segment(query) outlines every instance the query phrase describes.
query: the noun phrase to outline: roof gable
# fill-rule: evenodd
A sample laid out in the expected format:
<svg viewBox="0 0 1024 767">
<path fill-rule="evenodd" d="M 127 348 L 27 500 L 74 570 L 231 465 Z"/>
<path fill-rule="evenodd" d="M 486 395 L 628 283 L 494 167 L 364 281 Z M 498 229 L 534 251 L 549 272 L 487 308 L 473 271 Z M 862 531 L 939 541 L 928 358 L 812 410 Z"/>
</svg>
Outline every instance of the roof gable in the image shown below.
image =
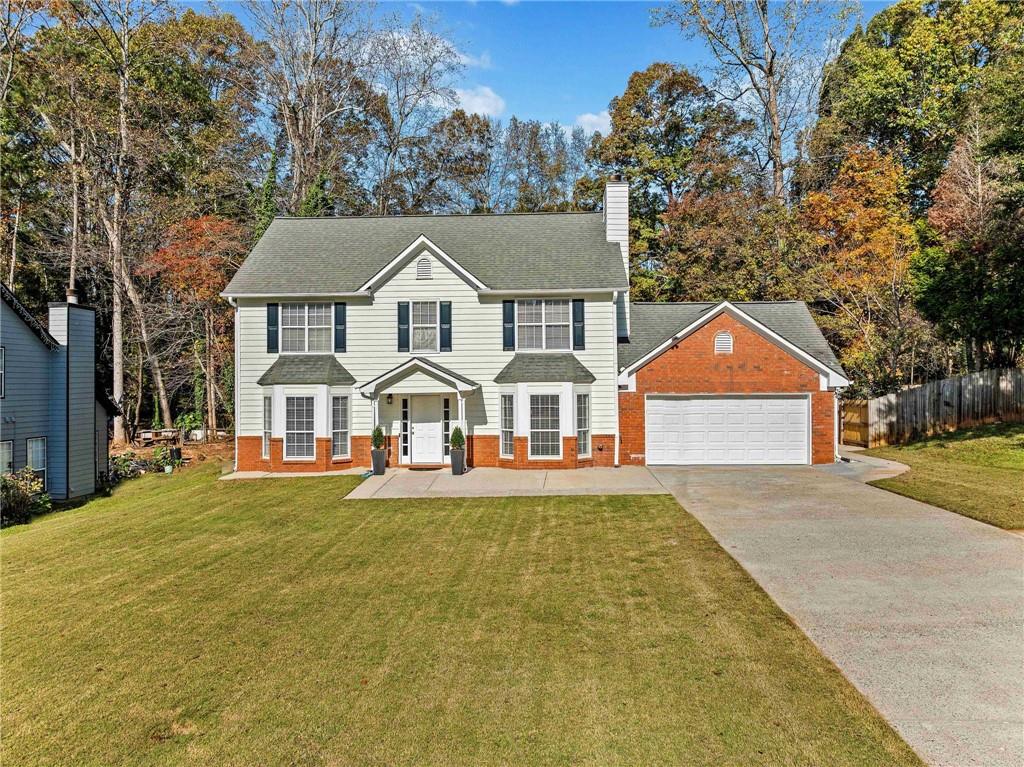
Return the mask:
<svg viewBox="0 0 1024 767">
<path fill-rule="evenodd" d="M 632 305 L 633 327 L 629 341 L 618 345 L 620 370 L 630 372 L 641 367 L 669 346 L 725 312 L 757 331 L 799 359 L 829 376 L 832 386 L 849 385 L 843 370 L 803 301 L 786 302 L 700 303 L 641 303 Z"/>
<path fill-rule="evenodd" d="M 307 218 L 277 218 L 271 224 L 224 291 L 229 296 L 339 295 L 358 292 L 422 237 L 485 288 L 495 291 L 586 290 L 624 290 L 628 285 L 619 245 L 607 241 L 601 213 L 528 214 Z"/>
<path fill-rule="evenodd" d="M 398 255 L 358 288 L 358 290 L 372 292 L 378 289 L 399 272 L 414 259 L 419 259 L 425 252 L 442 262 L 445 266 L 469 285 L 477 290 L 482 290 L 488 287 L 459 264 L 450 256 L 432 242 L 426 236 L 421 234 Z"/>
<path fill-rule="evenodd" d="M 36 320 L 28 309 L 17 298 L 6 284 L 0 283 L 0 295 L 3 300 L 38 339 L 50 349 L 57 349 L 60 345 L 58 341 Z"/>
</svg>

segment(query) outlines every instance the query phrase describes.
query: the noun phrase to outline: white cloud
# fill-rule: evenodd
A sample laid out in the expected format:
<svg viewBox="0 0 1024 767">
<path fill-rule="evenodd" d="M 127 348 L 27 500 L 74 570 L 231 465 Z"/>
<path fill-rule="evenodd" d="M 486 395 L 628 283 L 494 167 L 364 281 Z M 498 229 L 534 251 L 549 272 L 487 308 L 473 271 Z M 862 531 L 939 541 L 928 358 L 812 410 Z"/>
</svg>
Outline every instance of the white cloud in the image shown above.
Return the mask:
<svg viewBox="0 0 1024 767">
<path fill-rule="evenodd" d="M 581 127 L 588 134 L 598 131 L 607 136 L 611 129 L 611 124 L 609 112 L 607 109 L 597 113 L 585 113 L 577 116 L 575 125 Z"/>
<path fill-rule="evenodd" d="M 488 86 L 479 85 L 468 89 L 456 89 L 456 95 L 460 105 L 466 112 L 479 114 L 484 116 L 493 117 L 500 116 L 504 111 L 506 105 L 504 100 Z"/>
<path fill-rule="evenodd" d="M 484 51 L 478 56 L 460 51 L 458 55 L 461 63 L 465 66 L 470 68 L 491 69 L 493 64 L 489 51 Z"/>
</svg>

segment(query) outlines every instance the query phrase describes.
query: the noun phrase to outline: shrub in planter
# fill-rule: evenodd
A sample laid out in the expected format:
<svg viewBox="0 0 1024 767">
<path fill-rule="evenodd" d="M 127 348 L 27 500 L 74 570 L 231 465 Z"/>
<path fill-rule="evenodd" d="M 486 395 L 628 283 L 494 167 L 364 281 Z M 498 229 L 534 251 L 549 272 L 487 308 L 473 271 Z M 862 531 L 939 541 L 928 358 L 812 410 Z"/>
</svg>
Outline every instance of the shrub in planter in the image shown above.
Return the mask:
<svg viewBox="0 0 1024 767">
<path fill-rule="evenodd" d="M 0 526 L 5 527 L 16 524 L 28 523 L 32 516 L 50 511 L 51 503 L 49 496 L 43 492 L 43 482 L 28 468 L 24 468 L 13 474 L 0 477 Z"/>
<path fill-rule="evenodd" d="M 455 475 L 461 475 L 465 470 L 465 438 L 460 426 L 455 426 L 450 437 L 450 449 L 452 472 Z"/>
<path fill-rule="evenodd" d="M 372 449 L 371 453 L 373 473 L 376 475 L 381 475 L 385 473 L 386 459 L 386 452 L 385 448 L 386 440 L 383 430 L 379 425 L 372 431 L 371 442 Z"/>
</svg>

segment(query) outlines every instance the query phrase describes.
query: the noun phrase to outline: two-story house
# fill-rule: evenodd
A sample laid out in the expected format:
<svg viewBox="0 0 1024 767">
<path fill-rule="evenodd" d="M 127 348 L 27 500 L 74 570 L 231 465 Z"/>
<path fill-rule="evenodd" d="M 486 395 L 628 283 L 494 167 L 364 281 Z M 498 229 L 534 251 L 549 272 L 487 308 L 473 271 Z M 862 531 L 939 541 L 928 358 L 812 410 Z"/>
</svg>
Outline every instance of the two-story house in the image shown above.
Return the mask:
<svg viewBox="0 0 1024 767">
<path fill-rule="evenodd" d="M 468 465 L 519 468 L 569 468 L 623 464 L 830 463 L 836 455 L 836 389 L 849 384 L 804 303 L 639 304 L 629 302 L 628 188 L 621 180 L 608 183 L 602 212 L 524 214 L 275 219 L 223 293 L 236 310 L 236 466 L 237 470 L 322 471 L 370 464 L 370 434 L 379 424 L 388 436 L 389 466 L 441 466 L 449 463 L 448 438 L 456 424 L 466 433 Z"/>
</svg>

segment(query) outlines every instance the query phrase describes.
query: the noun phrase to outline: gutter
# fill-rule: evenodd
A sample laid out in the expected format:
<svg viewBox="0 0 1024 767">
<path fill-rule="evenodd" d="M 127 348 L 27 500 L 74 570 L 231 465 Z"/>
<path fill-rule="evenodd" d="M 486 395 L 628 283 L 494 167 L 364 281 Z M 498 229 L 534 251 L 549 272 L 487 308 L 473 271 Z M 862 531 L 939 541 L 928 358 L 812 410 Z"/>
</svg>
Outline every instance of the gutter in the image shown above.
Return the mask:
<svg viewBox="0 0 1024 767">
<path fill-rule="evenodd" d="M 368 291 L 315 293 L 311 292 L 291 293 L 284 292 L 264 293 L 229 293 L 225 291 L 218 294 L 227 300 L 233 306 L 235 306 L 234 299 L 238 299 L 297 298 L 331 298 L 372 297 L 372 292 Z"/>
</svg>

